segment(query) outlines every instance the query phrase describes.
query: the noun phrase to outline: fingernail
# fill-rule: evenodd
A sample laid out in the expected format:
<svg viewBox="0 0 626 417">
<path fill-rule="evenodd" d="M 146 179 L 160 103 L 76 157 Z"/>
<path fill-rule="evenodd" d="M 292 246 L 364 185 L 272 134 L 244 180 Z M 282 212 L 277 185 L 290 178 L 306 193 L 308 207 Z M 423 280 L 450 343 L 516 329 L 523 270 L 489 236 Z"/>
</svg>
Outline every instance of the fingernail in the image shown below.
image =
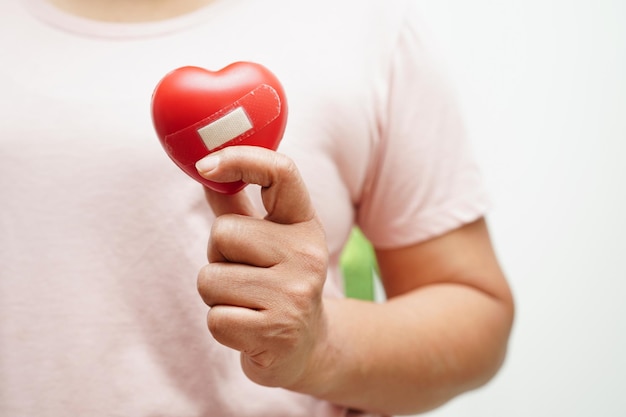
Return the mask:
<svg viewBox="0 0 626 417">
<path fill-rule="evenodd" d="M 198 161 L 195 166 L 199 173 L 207 173 L 213 170 L 218 166 L 219 162 L 219 156 L 210 155 Z"/>
</svg>

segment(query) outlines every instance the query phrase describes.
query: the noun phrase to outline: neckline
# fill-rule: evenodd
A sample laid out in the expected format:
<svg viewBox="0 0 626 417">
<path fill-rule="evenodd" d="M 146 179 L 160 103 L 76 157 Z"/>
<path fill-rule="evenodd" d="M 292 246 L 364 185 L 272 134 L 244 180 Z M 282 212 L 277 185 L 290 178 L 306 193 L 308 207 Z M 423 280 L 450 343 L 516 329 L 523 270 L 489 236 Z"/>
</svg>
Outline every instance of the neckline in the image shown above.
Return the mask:
<svg viewBox="0 0 626 417">
<path fill-rule="evenodd" d="M 45 0 L 25 0 L 26 7 L 35 17 L 44 22 L 59 29 L 78 35 L 93 37 L 115 39 L 127 39 L 153 37 L 174 33 L 188 28 L 207 20 L 225 2 L 218 0 L 210 3 L 205 6 L 190 13 L 167 19 L 151 22 L 123 23 L 98 21 L 71 14 L 57 8 Z"/>
</svg>

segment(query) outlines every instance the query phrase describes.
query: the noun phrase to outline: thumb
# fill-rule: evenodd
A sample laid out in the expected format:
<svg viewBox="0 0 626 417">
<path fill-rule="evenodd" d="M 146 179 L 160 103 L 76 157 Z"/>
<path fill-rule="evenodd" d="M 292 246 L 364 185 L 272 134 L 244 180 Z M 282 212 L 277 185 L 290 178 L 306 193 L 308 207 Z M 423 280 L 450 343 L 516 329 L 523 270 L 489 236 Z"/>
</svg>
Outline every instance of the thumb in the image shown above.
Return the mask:
<svg viewBox="0 0 626 417">
<path fill-rule="evenodd" d="M 267 214 L 266 219 L 276 223 L 291 224 L 309 221 L 316 217 L 306 186 L 293 161 L 284 155 L 266 148 L 251 146 L 231 146 L 209 155 L 196 164 L 199 174 L 205 178 L 217 182 L 225 182 L 242 181 L 261 186 L 263 203 Z M 211 196 L 211 203 L 215 210 L 248 210 L 252 207 L 250 201 L 244 202 L 243 198 L 248 199 L 244 193 L 240 192 L 232 196 Z M 245 214 L 240 211 L 238 214 Z M 244 213 L 249 214 L 249 210 Z"/>
</svg>

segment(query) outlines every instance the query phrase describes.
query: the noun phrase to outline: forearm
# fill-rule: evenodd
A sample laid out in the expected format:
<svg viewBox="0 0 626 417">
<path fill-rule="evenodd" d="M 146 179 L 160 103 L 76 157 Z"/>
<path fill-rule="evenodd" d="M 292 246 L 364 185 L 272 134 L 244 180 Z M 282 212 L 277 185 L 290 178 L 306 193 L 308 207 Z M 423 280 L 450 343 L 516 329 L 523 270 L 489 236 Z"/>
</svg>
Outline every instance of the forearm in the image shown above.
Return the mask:
<svg viewBox="0 0 626 417">
<path fill-rule="evenodd" d="M 467 390 L 480 386 L 496 372 L 503 360 L 513 315 L 513 300 L 492 248 L 485 221 L 481 218 L 438 236 L 408 246 L 375 250 L 381 278 L 390 301 L 382 304 L 322 298 L 328 263 L 325 234 L 293 161 L 278 153 L 256 147 L 228 147 L 206 158 L 198 169 L 204 178 L 218 182 L 242 181 L 259 185 L 266 214 L 256 213 L 245 192 L 229 196 L 208 192 L 208 200 L 217 218 L 213 224 L 208 251 L 209 264 L 199 272 L 198 291 L 210 309 L 207 319 L 209 330 L 217 341 L 242 353 L 242 370 L 253 381 L 262 385 L 282 387 L 311 395 L 353 408 L 389 414 L 407 414 L 428 410 Z M 265 244 L 269 236 L 276 244 Z"/>
<path fill-rule="evenodd" d="M 358 409 L 389 414 L 408 414 L 421 412 L 434 408 L 464 391 L 478 387 L 488 381 L 499 368 L 504 358 L 513 315 L 511 302 L 495 298 L 468 286 L 453 284 L 433 284 L 395 298 L 383 304 L 378 304 L 353 300 L 327 300 L 326 306 L 329 322 L 327 338 L 321 345 L 318 356 L 302 385 L 295 388 L 335 403 Z"/>
</svg>

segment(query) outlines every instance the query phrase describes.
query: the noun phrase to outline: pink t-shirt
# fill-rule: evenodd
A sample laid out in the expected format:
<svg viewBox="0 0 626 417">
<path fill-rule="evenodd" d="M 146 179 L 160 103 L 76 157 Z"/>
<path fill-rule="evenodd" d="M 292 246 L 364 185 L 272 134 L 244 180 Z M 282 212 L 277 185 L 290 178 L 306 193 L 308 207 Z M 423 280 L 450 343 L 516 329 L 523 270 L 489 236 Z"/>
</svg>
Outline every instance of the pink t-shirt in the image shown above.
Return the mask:
<svg viewBox="0 0 626 417">
<path fill-rule="evenodd" d="M 343 296 L 337 260 L 355 221 L 378 248 L 393 248 L 412 244 L 449 231 L 484 214 L 487 203 L 477 168 L 468 149 L 460 117 L 410 1 L 370 1 L 219 0 L 189 16 L 158 23 L 131 25 L 96 23 L 62 14 L 39 0 L 0 2 L 0 93 L 0 415 L 13 416 L 290 416 L 345 416 L 349 411 L 301 394 L 256 385 L 247 379 L 239 367 L 239 354 L 214 342 L 205 326 L 206 309 L 196 291 L 196 275 L 205 260 L 206 243 L 212 219 L 200 186 L 174 166 L 160 147 L 151 124 L 149 107 L 152 90 L 165 72 L 189 64 L 216 70 L 234 61 L 249 60 L 265 64 L 281 79 L 289 100 L 290 113 L 286 134 L 279 150 L 294 159 L 304 177 L 327 233 L 332 262 L 325 290 L 328 297 Z M 246 189 L 259 202 L 257 188 Z"/>
</svg>

